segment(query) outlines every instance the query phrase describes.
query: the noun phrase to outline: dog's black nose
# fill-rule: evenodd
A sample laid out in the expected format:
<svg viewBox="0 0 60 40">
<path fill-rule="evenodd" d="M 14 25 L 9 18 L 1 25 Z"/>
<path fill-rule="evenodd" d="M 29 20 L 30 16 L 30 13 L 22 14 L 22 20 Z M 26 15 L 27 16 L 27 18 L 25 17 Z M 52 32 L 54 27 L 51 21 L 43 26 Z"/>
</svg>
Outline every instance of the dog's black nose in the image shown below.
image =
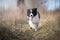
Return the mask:
<svg viewBox="0 0 60 40">
<path fill-rule="evenodd" d="M 32 15 L 31 14 L 31 16 L 32 16 Z"/>
</svg>

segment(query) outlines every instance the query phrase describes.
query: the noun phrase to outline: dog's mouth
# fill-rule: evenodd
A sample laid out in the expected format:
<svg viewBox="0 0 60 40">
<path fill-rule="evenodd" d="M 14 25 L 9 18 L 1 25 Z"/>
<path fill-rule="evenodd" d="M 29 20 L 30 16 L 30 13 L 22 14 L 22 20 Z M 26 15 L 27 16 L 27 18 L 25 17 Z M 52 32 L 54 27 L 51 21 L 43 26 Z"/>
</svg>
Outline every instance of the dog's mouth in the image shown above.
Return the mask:
<svg viewBox="0 0 60 40">
<path fill-rule="evenodd" d="M 32 20 L 34 16 L 31 16 Z"/>
<path fill-rule="evenodd" d="M 31 16 L 32 18 L 34 17 L 32 16 Z"/>
<path fill-rule="evenodd" d="M 30 20 L 33 20 L 34 16 L 32 15 L 30 15 Z"/>
<path fill-rule="evenodd" d="M 34 16 L 29 17 L 31 18 L 32 21 L 34 17 Z"/>
</svg>

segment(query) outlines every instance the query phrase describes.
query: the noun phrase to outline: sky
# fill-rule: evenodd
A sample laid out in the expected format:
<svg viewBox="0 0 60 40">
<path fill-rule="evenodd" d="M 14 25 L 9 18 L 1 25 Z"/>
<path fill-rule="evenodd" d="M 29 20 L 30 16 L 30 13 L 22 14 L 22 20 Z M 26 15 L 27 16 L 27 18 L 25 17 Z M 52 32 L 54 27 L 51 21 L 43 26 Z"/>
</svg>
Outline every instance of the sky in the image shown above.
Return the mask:
<svg viewBox="0 0 60 40">
<path fill-rule="evenodd" d="M 33 1 L 31 2 L 35 1 L 36 7 L 40 7 L 41 5 L 41 3 L 43 3 L 42 6 L 43 4 L 45 8 L 46 7 L 48 11 L 53 10 L 60 9 L 60 0 L 33 0 L 29 1 L 31 0 L 27 0 L 25 1 L 28 6 L 28 8 L 32 6 L 29 6 L 32 4 L 29 2 Z M 0 0 L 0 9 L 4 9 L 13 8 L 17 6 L 17 0 Z M 30 4 L 29 5 L 29 3 L 30 3 Z"/>
<path fill-rule="evenodd" d="M 45 7 L 46 7 L 48 11 L 53 10 L 60 9 L 60 0 L 49 0 L 45 3 Z"/>
<path fill-rule="evenodd" d="M 16 7 L 17 3 L 17 0 L 0 0 L 0 9 L 8 9 L 10 7 Z"/>
<path fill-rule="evenodd" d="M 60 0 L 34 0 L 37 2 L 35 2 L 37 7 L 44 6 L 45 9 L 46 7 L 47 11 L 53 11 L 57 9 L 60 9 Z"/>
</svg>

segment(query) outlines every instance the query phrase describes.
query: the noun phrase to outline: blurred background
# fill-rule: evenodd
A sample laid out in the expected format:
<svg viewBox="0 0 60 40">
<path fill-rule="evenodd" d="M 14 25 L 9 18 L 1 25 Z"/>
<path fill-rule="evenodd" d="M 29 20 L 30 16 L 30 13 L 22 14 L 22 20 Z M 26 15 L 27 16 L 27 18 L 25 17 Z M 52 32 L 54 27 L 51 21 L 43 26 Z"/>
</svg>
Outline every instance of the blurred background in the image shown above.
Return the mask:
<svg viewBox="0 0 60 40">
<path fill-rule="evenodd" d="M 0 0 L 0 40 L 60 40 L 60 0 Z M 35 31 L 30 29 L 28 24 L 27 15 L 27 9 L 29 8 L 37 8 L 38 10 L 41 15 L 39 16 L 41 16 L 39 24 L 38 30 L 36 33 Z"/>
</svg>

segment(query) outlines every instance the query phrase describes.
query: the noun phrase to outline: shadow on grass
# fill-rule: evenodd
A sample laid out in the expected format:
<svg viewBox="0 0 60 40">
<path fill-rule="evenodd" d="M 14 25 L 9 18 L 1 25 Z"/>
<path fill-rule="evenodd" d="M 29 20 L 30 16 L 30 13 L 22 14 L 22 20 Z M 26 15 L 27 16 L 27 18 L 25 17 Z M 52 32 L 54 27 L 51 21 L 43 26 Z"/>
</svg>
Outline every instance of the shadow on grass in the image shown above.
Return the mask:
<svg viewBox="0 0 60 40">
<path fill-rule="evenodd" d="M 11 25 L 7 25 L 6 23 L 8 22 L 4 23 L 5 22 L 2 23 L 1 21 L 0 26 L 0 40 L 60 40 L 60 19 L 58 17 L 56 21 L 58 22 L 54 23 L 56 22 L 53 23 L 48 21 L 46 24 L 42 25 L 42 27 L 37 29 L 39 30 L 35 32 L 36 31 L 30 30 L 29 30 L 28 26 L 29 27 L 26 21 L 22 21 L 16 20 L 13 25 L 11 22 Z M 25 24 L 24 25 L 24 23 L 25 23 Z M 18 26 L 18 24 L 19 24 L 19 25 Z M 21 25 L 20 26 L 20 24 L 21 24 Z M 26 31 L 25 32 L 25 30 L 26 30 Z"/>
<path fill-rule="evenodd" d="M 7 25 L 5 26 L 2 24 L 0 24 L 0 40 L 11 40 L 13 36 L 13 35 L 12 31 L 8 28 L 7 29 Z"/>
</svg>

